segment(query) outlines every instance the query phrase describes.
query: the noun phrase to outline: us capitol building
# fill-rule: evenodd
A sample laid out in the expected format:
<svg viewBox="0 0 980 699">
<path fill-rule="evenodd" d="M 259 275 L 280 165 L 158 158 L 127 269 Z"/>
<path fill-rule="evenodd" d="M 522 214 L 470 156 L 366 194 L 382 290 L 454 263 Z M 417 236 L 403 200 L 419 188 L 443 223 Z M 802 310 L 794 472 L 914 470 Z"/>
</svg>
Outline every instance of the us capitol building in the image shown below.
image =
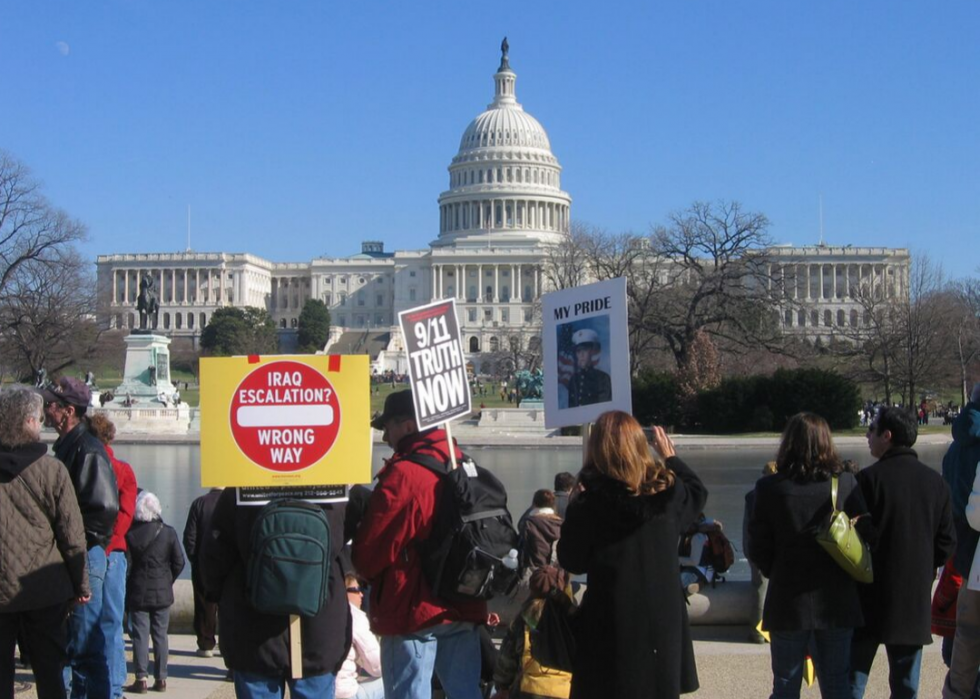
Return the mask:
<svg viewBox="0 0 980 699">
<path fill-rule="evenodd" d="M 327 352 L 370 354 L 375 370 L 405 371 L 404 350 L 397 319 L 398 312 L 438 299 L 456 298 L 467 359 L 479 373 L 483 358 L 518 341 L 524 347 L 540 335 L 537 300 L 549 290 L 544 273 L 548 246 L 559 243 L 570 228 L 571 195 L 561 189 L 561 168 L 543 126 L 516 101 L 516 75 L 510 67 L 505 40 L 492 103 L 467 126 L 449 169 L 449 188 L 439 195 L 439 236 L 424 250 L 387 252 L 382 241 L 363 242 L 359 254 L 342 258 L 323 257 L 300 263 L 277 263 L 246 253 L 163 253 L 99 255 L 97 262 L 99 309 L 104 323 L 111 328 L 133 328 L 139 324 L 135 306 L 141 275 L 153 278 L 160 302 L 159 329 L 173 337 L 189 339 L 195 345 L 214 310 L 227 306 L 267 308 L 278 326 L 285 351 L 293 344 L 300 311 L 308 299 L 320 299 L 330 308 L 331 328 Z M 905 249 L 812 246 L 772 248 L 793 302 L 781 319 L 787 331 L 829 337 L 837 329 L 862 323 L 848 289 L 873 278 L 893 295 L 907 288 L 909 256 Z"/>
</svg>

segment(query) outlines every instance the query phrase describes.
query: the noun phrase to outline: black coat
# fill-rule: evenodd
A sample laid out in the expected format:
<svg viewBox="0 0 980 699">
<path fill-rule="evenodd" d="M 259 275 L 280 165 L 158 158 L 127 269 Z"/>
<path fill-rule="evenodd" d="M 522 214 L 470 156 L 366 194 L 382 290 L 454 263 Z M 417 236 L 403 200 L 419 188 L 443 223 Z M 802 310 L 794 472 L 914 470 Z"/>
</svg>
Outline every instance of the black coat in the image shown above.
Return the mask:
<svg viewBox="0 0 980 699">
<path fill-rule="evenodd" d="M 226 488 L 219 498 L 211 521 L 212 537 L 205 542 L 202 553 L 206 560 L 204 571 L 206 593 L 209 599 L 218 599 L 222 656 L 230 669 L 271 677 L 288 677 L 290 672 L 288 616 L 258 613 L 249 603 L 245 585 L 245 567 L 250 554 L 252 525 L 263 508 L 256 506 L 236 506 L 236 488 Z M 301 619 L 302 664 L 304 677 L 338 672 L 351 646 L 352 624 L 344 582 L 344 571 L 339 557 L 343 545 L 345 510 L 343 505 L 323 504 L 330 529 L 331 560 L 328 599 L 316 616 Z"/>
<path fill-rule="evenodd" d="M 648 496 L 631 496 L 623 484 L 598 475 L 584 481 L 586 490 L 569 503 L 558 546 L 559 563 L 571 573 L 588 573 L 588 586 L 581 608 L 571 694 L 572 699 L 587 697 L 626 699 L 637 697 L 675 697 L 698 688 L 697 673 L 689 628 L 686 602 L 679 580 L 678 539 L 703 509 L 708 494 L 698 477 L 676 456 L 666 462 L 676 475 L 675 485 L 664 491 Z"/>
<path fill-rule="evenodd" d="M 873 551 L 874 583 L 860 588 L 867 632 L 882 644 L 923 645 L 931 643 L 930 624 L 931 590 L 937 568 L 943 565 L 956 548 L 948 488 L 938 473 L 919 461 L 913 449 L 894 446 L 874 464 L 862 470 L 857 477 L 878 532 L 878 545 Z"/>
<path fill-rule="evenodd" d="M 126 609 L 140 611 L 167 608 L 174 604 L 173 584 L 184 568 L 185 560 L 175 529 L 159 520 L 147 522 L 134 521 L 126 536 L 129 560 L 126 596 Z"/>
<path fill-rule="evenodd" d="M 53 446 L 54 454 L 66 467 L 73 484 L 82 516 L 88 549 L 98 545 L 105 547 L 109 545 L 119 508 L 119 492 L 112 465 L 102 443 L 89 432 L 84 419 L 71 430 L 57 439 Z"/>
<path fill-rule="evenodd" d="M 816 533 L 832 512 L 830 480 L 797 482 L 786 471 L 762 478 L 757 482 L 748 527 L 748 538 L 743 542 L 747 556 L 770 581 L 763 611 L 764 629 L 771 631 L 789 631 L 811 629 L 855 628 L 864 625 L 856 582 L 816 542 Z M 868 514 L 860 489 L 851 473 L 839 475 L 838 504 L 851 517 Z M 869 518 L 863 517 L 858 530 L 866 541 L 873 543 L 873 528 Z"/>
</svg>

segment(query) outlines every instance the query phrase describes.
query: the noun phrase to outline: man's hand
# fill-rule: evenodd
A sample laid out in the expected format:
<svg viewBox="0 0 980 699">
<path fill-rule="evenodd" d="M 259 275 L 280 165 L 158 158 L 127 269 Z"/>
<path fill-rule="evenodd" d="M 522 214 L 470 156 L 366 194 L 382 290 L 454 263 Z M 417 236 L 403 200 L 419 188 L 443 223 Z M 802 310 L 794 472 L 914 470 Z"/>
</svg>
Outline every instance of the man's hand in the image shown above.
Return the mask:
<svg viewBox="0 0 980 699">
<path fill-rule="evenodd" d="M 76 596 L 74 600 L 76 604 L 87 604 L 91 599 L 91 593 L 84 595 Z"/>
</svg>

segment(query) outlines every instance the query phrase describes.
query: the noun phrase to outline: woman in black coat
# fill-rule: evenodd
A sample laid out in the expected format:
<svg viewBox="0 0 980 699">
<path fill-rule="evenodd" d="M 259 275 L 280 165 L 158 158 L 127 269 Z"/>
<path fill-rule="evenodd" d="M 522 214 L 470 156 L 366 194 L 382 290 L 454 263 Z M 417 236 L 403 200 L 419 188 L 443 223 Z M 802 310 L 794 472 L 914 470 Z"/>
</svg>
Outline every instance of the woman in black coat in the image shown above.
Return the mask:
<svg viewBox="0 0 980 699">
<path fill-rule="evenodd" d="M 142 491 L 137 498 L 133 524 L 126 536 L 130 560 L 126 594 L 126 608 L 131 618 L 135 681 L 127 690 L 134 693 L 146 693 L 149 659 L 149 640 L 152 636 L 154 651 L 154 691 L 165 691 L 169 648 L 168 633 L 170 610 L 174 602 L 173 584 L 184 568 L 185 560 L 175 529 L 161 521 L 162 509 L 158 499 L 152 492 Z"/>
<path fill-rule="evenodd" d="M 640 424 L 627 413 L 612 411 L 599 416 L 590 436 L 585 466 L 580 474 L 580 491 L 570 500 L 558 545 L 559 562 L 568 572 L 588 574 L 588 586 L 581 608 L 571 692 L 571 699 L 615 697 L 619 699 L 646 697 L 667 698 L 694 691 L 699 687 L 685 601 L 679 580 L 678 539 L 703 509 L 708 494 L 698 477 L 675 455 L 673 446 L 661 427 L 653 427 L 653 446 L 662 457 L 652 454 Z"/>
<path fill-rule="evenodd" d="M 848 670 L 853 629 L 864 624 L 856 582 L 815 542 L 818 529 L 831 513 L 831 476 L 838 476 L 838 506 L 853 518 L 867 514 L 867 508 L 854 476 L 844 472 L 826 421 L 813 413 L 799 413 L 788 420 L 777 455 L 777 473 L 763 478 L 756 483 L 754 505 L 748 527 L 747 556 L 770 581 L 763 610 L 763 627 L 770 632 L 774 698 L 799 697 L 805 659 L 812 642 L 822 698 L 850 698 Z M 866 542 L 875 534 L 869 517 L 862 517 L 857 526 Z"/>
</svg>

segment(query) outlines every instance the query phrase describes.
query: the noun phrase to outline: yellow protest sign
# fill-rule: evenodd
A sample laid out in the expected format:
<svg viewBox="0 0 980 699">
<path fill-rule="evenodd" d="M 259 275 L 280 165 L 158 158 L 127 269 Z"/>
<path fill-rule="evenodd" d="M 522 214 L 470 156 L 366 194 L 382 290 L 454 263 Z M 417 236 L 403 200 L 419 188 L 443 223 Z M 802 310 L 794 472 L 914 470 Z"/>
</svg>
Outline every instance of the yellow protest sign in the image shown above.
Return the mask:
<svg viewBox="0 0 980 699">
<path fill-rule="evenodd" d="M 369 358 L 362 355 L 280 356 L 205 358 L 200 359 L 201 407 L 201 470 L 203 487 L 270 487 L 328 485 L 371 482 L 371 460 Z"/>
</svg>

